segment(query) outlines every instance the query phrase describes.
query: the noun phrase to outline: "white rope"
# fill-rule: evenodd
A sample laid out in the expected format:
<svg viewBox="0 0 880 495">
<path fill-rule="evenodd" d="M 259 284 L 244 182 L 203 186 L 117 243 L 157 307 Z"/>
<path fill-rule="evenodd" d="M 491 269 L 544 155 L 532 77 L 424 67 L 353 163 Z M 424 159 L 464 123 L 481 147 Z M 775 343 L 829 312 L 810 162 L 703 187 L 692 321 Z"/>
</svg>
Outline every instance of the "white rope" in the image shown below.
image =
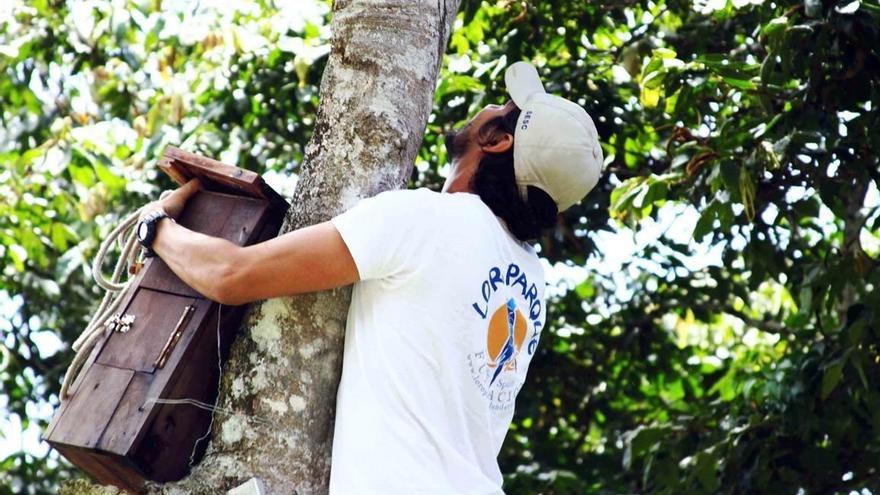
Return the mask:
<svg viewBox="0 0 880 495">
<path fill-rule="evenodd" d="M 123 274 L 128 274 L 128 266 L 134 266 L 138 261 L 139 251 L 134 227 L 144 207 L 142 207 L 126 217 L 102 242 L 92 265 L 92 274 L 96 283 L 106 291 L 98 308 L 83 332 L 71 346 L 76 354 L 65 374 L 61 390 L 62 401 L 70 396 L 70 388 L 92 350 L 108 329 L 106 325 L 107 321 L 117 310 L 132 279 L 121 281 Z M 103 270 L 104 260 L 114 241 L 122 251 L 109 280 L 104 277 Z M 172 191 L 163 191 L 160 198 L 167 196 Z"/>
</svg>

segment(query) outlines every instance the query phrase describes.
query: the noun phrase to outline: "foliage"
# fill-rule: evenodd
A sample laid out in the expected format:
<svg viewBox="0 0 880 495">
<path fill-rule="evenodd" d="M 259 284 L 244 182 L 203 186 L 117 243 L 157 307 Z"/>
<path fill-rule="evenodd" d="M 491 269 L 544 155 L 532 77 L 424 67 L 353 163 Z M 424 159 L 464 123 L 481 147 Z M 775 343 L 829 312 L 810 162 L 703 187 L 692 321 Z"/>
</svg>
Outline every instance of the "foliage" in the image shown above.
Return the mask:
<svg viewBox="0 0 880 495">
<path fill-rule="evenodd" d="M 880 488 L 880 319 L 878 315 L 878 157 L 880 153 L 880 6 L 876 0 L 781 2 L 582 1 L 486 2 L 467 0 L 462 6 L 435 97 L 433 114 L 413 176 L 413 185 L 437 186 L 444 171 L 443 133 L 487 103 L 503 102 L 502 70 L 513 61 L 527 58 L 539 65 L 548 90 L 580 102 L 593 115 L 603 142 L 607 171 L 595 193 L 565 214 L 559 227 L 541 242 L 542 253 L 558 274 L 546 330 L 501 456 L 508 493 L 837 493 Z M 122 215 L 170 183 L 155 172 L 155 158 L 170 143 L 266 173 L 288 191 L 310 133 L 327 42 L 326 5 L 304 18 L 297 9 L 262 1 L 234 7 L 205 3 L 170 10 L 158 2 L 114 0 L 63 3 L 46 0 L 0 8 L 0 212 L 1 395 L 14 416 L 46 426 L 38 404 L 56 403 L 60 376 L 71 356 L 66 346 L 81 329 L 97 295 L 89 282 L 89 262 L 99 241 Z M 72 473 L 52 459 L 19 452 L 3 460 L 0 491 L 51 492 L 57 480 Z"/>
<path fill-rule="evenodd" d="M 612 253 L 597 246 L 603 230 L 626 224 L 643 238 L 633 256 L 614 271 L 591 271 L 561 290 L 552 308 L 553 325 L 518 406 L 519 415 L 503 454 L 511 491 L 615 493 L 841 493 L 880 486 L 880 413 L 877 302 L 878 154 L 880 143 L 877 106 L 880 101 L 880 11 L 876 2 L 747 2 L 602 4 L 554 1 L 502 8 L 465 6 L 471 16 L 453 38 L 452 49 L 471 57 L 481 37 L 489 47 L 472 63 L 476 68 L 501 56 L 541 62 L 548 89 L 583 100 L 603 136 L 608 174 L 599 195 L 565 215 L 566 224 L 543 244 L 550 261 L 598 268 Z M 657 225 L 687 222 L 688 212 L 700 212 L 687 235 L 658 232 Z M 485 74 L 479 84 L 498 93 Z"/>
</svg>

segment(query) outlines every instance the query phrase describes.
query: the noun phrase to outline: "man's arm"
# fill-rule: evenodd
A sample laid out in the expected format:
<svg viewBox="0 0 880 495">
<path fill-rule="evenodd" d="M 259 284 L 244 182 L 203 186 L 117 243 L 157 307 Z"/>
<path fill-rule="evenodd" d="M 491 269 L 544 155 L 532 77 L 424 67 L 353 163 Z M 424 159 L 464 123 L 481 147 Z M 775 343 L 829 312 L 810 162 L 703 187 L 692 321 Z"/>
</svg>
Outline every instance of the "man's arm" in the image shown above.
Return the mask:
<svg viewBox="0 0 880 495">
<path fill-rule="evenodd" d="M 330 289 L 354 283 L 359 279 L 357 268 L 347 246 L 334 226 L 327 222 L 294 231 L 255 245 L 241 247 L 229 241 L 195 232 L 168 220 L 161 220 L 157 227 L 157 235 L 151 246 L 161 259 L 187 284 L 208 298 L 224 304 L 236 305 L 262 299 Z M 162 207 L 173 216 L 178 216 L 189 196 L 198 190 L 198 184 L 194 182 L 183 187 L 167 198 L 159 201 L 155 207 Z"/>
<path fill-rule="evenodd" d="M 359 277 L 355 263 L 344 241 L 334 226 L 327 222 L 294 231 L 255 245 L 241 247 L 227 240 L 203 235 L 164 219 L 160 225 L 152 248 L 183 281 L 210 299 L 229 305 L 236 305 L 262 299 L 330 289 L 357 282 Z"/>
</svg>

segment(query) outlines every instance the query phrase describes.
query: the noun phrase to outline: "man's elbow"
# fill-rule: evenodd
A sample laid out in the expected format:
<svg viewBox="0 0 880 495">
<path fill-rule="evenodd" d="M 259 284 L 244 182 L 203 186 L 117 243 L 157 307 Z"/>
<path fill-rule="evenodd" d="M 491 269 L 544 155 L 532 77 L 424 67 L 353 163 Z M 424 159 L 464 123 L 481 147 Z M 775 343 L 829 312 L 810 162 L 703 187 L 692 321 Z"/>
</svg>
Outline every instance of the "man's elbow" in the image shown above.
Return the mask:
<svg viewBox="0 0 880 495">
<path fill-rule="evenodd" d="M 224 287 L 219 287 L 213 291 L 208 297 L 212 300 L 226 306 L 236 306 L 250 302 L 236 294 L 234 290 Z"/>
<path fill-rule="evenodd" d="M 206 296 L 215 301 L 221 304 L 229 306 L 235 306 L 245 304 L 254 300 L 248 297 L 246 289 L 247 289 L 245 267 L 241 262 L 234 257 L 230 257 L 217 271 L 216 281 L 212 286 Z"/>
</svg>

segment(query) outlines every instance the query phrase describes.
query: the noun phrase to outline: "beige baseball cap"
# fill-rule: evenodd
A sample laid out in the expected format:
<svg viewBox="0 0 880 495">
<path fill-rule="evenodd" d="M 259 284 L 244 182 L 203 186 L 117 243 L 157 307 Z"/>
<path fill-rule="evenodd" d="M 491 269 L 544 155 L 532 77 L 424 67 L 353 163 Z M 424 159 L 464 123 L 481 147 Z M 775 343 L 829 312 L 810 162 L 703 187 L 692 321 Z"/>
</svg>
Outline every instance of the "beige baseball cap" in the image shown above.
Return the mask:
<svg viewBox="0 0 880 495">
<path fill-rule="evenodd" d="M 582 107 L 566 99 L 546 93 L 535 67 L 527 62 L 517 62 L 508 67 L 505 74 L 505 84 L 512 99 L 521 111 L 514 137 L 514 165 L 516 181 L 522 196 L 526 199 L 526 188 L 531 185 L 540 188 L 552 197 L 561 213 L 578 202 L 590 192 L 598 182 L 603 166 L 603 157 L 596 128 L 591 118 Z"/>
</svg>

